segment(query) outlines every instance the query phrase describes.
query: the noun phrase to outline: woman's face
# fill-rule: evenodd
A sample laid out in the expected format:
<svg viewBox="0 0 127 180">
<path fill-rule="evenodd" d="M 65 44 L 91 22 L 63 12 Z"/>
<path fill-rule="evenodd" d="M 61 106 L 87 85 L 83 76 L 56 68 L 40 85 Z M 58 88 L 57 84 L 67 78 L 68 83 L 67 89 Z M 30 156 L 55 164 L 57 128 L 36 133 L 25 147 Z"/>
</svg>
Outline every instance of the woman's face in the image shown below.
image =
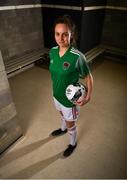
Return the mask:
<svg viewBox="0 0 127 180">
<path fill-rule="evenodd" d="M 65 24 L 59 23 L 61 24 L 57 24 L 55 27 L 55 40 L 59 47 L 66 47 L 70 46 L 71 34 L 71 32 L 67 25 Z"/>
</svg>

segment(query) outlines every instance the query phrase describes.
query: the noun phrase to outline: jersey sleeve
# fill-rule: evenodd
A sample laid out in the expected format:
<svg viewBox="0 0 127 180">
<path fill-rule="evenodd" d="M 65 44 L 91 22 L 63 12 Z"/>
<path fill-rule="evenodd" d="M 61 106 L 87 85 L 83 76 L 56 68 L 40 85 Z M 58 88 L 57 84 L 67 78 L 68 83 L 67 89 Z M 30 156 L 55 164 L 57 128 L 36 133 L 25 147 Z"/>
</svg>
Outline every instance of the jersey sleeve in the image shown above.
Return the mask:
<svg viewBox="0 0 127 180">
<path fill-rule="evenodd" d="M 54 47 L 52 47 L 49 52 L 50 61 L 54 58 L 54 54 L 55 55 L 58 48 L 58 46 Z"/>
<path fill-rule="evenodd" d="M 79 77 L 82 78 L 83 78 L 89 74 L 90 74 L 90 70 L 87 64 L 85 56 L 81 54 L 78 58 L 77 60 L 76 67 L 79 73 Z"/>
</svg>

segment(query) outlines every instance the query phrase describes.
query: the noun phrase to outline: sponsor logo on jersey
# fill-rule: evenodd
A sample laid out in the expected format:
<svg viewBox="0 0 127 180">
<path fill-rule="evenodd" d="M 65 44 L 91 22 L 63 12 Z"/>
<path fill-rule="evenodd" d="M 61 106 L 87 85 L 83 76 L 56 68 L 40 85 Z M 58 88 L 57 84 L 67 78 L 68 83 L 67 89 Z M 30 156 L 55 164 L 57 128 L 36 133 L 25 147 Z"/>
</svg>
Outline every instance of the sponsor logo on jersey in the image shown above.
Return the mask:
<svg viewBox="0 0 127 180">
<path fill-rule="evenodd" d="M 63 65 L 63 69 L 66 70 L 70 67 L 70 63 L 66 62 L 64 62 Z"/>
</svg>

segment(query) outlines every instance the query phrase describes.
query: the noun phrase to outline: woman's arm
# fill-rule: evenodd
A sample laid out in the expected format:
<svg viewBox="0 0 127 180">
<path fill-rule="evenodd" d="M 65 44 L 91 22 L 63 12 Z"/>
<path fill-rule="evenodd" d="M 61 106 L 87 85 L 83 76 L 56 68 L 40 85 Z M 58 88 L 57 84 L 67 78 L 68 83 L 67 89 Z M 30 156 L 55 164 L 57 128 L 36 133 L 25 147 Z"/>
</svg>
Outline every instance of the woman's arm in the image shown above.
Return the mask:
<svg viewBox="0 0 127 180">
<path fill-rule="evenodd" d="M 87 87 L 87 92 L 86 96 L 82 98 L 82 97 L 78 99 L 77 104 L 78 105 L 83 106 L 85 104 L 90 101 L 93 87 L 93 78 L 91 74 L 90 74 L 86 76 L 85 79 L 86 89 Z"/>
</svg>

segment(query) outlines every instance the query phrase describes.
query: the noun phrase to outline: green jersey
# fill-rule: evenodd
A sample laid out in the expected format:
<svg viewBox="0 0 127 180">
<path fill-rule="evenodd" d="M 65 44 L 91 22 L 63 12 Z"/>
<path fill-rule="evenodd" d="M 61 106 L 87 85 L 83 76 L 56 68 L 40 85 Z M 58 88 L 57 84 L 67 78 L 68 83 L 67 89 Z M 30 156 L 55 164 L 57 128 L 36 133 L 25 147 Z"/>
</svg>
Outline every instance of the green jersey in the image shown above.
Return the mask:
<svg viewBox="0 0 127 180">
<path fill-rule="evenodd" d="M 70 47 L 61 58 L 59 55 L 59 47 L 57 46 L 55 47 L 53 47 L 50 51 L 50 64 L 49 68 L 51 75 L 53 86 L 53 95 L 60 103 L 66 107 L 71 107 L 76 106 L 70 102 L 67 98 L 65 93 L 66 91 L 67 86 L 73 83 L 77 83 L 79 81 L 79 77 L 83 77 L 87 76 L 90 72 L 89 68 L 87 65 L 86 60 L 83 54 L 79 51 L 73 47 Z"/>
</svg>

